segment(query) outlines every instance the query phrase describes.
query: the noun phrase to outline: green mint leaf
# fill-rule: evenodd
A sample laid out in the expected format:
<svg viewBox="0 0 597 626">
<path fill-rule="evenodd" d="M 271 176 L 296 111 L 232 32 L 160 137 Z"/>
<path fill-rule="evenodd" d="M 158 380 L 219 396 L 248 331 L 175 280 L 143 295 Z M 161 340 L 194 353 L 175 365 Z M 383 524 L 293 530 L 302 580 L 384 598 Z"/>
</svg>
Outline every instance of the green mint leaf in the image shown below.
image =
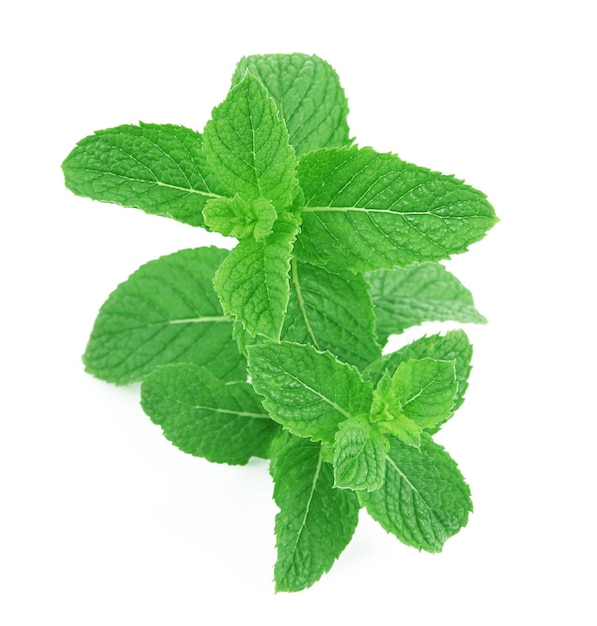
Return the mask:
<svg viewBox="0 0 597 626">
<path fill-rule="evenodd" d="M 377 323 L 377 334 L 381 343 L 385 344 L 390 335 L 402 333 L 406 329 L 426 321 L 456 321 L 466 323 L 484 323 L 488 321 L 475 309 L 471 292 L 463 286 L 458 279 L 441 265 L 432 262 L 391 270 L 381 270 L 369 273 L 367 279 L 371 286 L 371 291 Z"/>
<path fill-rule="evenodd" d="M 420 359 L 429 358 L 447 361 L 454 361 L 455 369 L 455 377 L 458 384 L 452 412 L 456 411 L 462 404 L 464 400 L 464 395 L 468 385 L 468 379 L 471 369 L 472 346 L 463 330 L 448 331 L 445 335 L 438 334 L 418 339 L 398 350 L 383 357 L 370 365 L 364 372 L 365 377 L 377 385 L 387 371 L 391 377 L 401 363 L 414 359 Z"/>
<path fill-rule="evenodd" d="M 385 474 L 386 454 L 388 448 L 387 439 L 363 417 L 356 417 L 344 421 L 340 425 L 335 438 L 333 458 L 335 486 L 341 488 L 347 488 L 355 490 L 365 489 L 369 491 L 377 489 L 382 485 Z"/>
<path fill-rule="evenodd" d="M 455 361 L 441 361 L 430 358 L 419 359 L 413 359 L 400 363 L 392 377 L 392 397 L 397 403 L 398 411 L 423 429 L 432 427 L 439 423 L 444 421 L 452 415 L 455 395 L 458 388 L 458 383 L 455 376 Z"/>
<path fill-rule="evenodd" d="M 203 211 L 206 227 L 225 235 L 243 239 L 252 236 L 257 242 L 262 241 L 273 231 L 273 225 L 277 218 L 277 213 L 271 202 L 261 197 L 248 202 L 236 194 L 233 198 L 217 198 L 209 200 Z"/>
<path fill-rule="evenodd" d="M 380 154 L 369 148 L 354 147 L 315 151 L 306 155 L 300 161 L 298 175 L 305 197 L 302 232 L 297 244 L 297 257 L 315 264 L 342 268 L 360 272 L 430 261 L 437 261 L 467 250 L 468 245 L 481 239 L 496 222 L 495 212 L 482 193 L 453 178 L 404 162 L 392 154 Z"/>
<path fill-rule="evenodd" d="M 212 117 L 204 129 L 204 149 L 208 165 L 220 182 L 228 188 L 230 195 L 237 193 L 246 200 L 254 200 L 261 197 L 271 201 L 279 213 L 291 208 L 298 192 L 298 184 L 296 176 L 296 160 L 284 122 L 279 119 L 275 104 L 260 81 L 248 72 L 237 85 L 233 86 L 224 102 L 213 110 Z"/>
<path fill-rule="evenodd" d="M 203 226 L 202 210 L 208 199 L 220 196 L 223 191 L 208 171 L 202 149 L 202 135 L 183 126 L 144 124 L 139 125 L 126 125 L 99 131 L 81 140 L 62 165 L 66 186 L 75 194 L 102 201 L 140 209 L 148 213 L 169 217 L 194 226 Z"/>
<path fill-rule="evenodd" d="M 272 418 L 294 434 L 329 443 L 333 443 L 339 423 L 356 416 L 368 414 L 372 400 L 372 389 L 369 383 L 363 381 L 357 369 L 340 361 L 330 352 L 318 352 L 313 346 L 282 342 L 248 346 L 249 370 L 254 388 L 264 398 L 263 403 Z"/>
<path fill-rule="evenodd" d="M 269 419 L 252 387 L 246 382 L 223 383 L 206 368 L 188 364 L 177 364 L 160 367 L 148 375 L 142 385 L 142 408 L 153 422 L 161 426 L 165 437 L 183 451 L 213 462 L 233 464 L 246 464 L 252 456 L 266 457 L 269 445 L 280 427 Z"/>
<path fill-rule="evenodd" d="M 282 332 L 282 338 L 291 342 L 310 344 L 320 350 L 328 350 L 337 355 L 340 360 L 362 369 L 381 356 L 381 351 L 375 333 L 375 320 L 367 283 L 362 275 L 340 270 L 333 272 L 328 269 L 293 260 L 291 264 L 291 289 L 290 298 Z"/>
<path fill-rule="evenodd" d="M 244 239 L 231 251 L 217 271 L 214 280 L 214 285 L 225 313 L 233 315 L 251 335 L 260 334 L 275 340 L 279 340 L 290 295 L 289 271 L 292 250 L 299 226 L 290 215 L 282 215 L 273 225 L 273 232 L 264 239 L 258 241 L 254 238 Z"/>
<path fill-rule="evenodd" d="M 285 433 L 281 443 L 272 445 L 270 472 L 274 480 L 274 499 L 280 510 L 276 517 L 275 526 L 277 557 L 274 573 L 277 591 L 296 591 L 309 587 L 328 571 L 349 542 L 357 525 L 359 505 L 355 494 L 350 491 L 333 488 L 333 471 L 330 465 L 323 461 L 321 446 L 305 439 L 296 438 Z"/>
<path fill-rule="evenodd" d="M 291 143 L 299 155 L 322 148 L 343 146 L 351 143 L 347 121 L 348 107 L 347 101 L 336 72 L 328 63 L 315 55 L 295 54 L 284 54 L 260 55 L 245 57 L 239 62 L 232 83 L 239 83 L 248 71 L 259 78 L 275 101 L 278 109 L 288 128 Z"/>
<path fill-rule="evenodd" d="M 213 287 L 212 281 L 217 267 L 227 255 L 227 251 L 210 247 L 183 250 L 150 262 L 142 266 L 114 291 L 102 306 L 95 322 L 83 359 L 88 372 L 106 381 L 123 384 L 142 380 L 147 374 L 160 365 L 182 362 L 207 365 L 218 378 L 229 380 L 246 380 L 246 365 L 232 337 L 232 324 L 224 315 Z"/>
<path fill-rule="evenodd" d="M 432 441 L 428 435 L 423 432 L 420 449 L 409 446 L 394 438 L 390 438 L 390 447 L 387 457 L 385 480 L 380 488 L 372 492 L 360 491 L 358 496 L 370 515 L 385 529 L 407 545 L 430 552 L 440 552 L 446 540 L 465 526 L 472 508 L 469 489 L 456 464 L 442 447 Z"/>
</svg>

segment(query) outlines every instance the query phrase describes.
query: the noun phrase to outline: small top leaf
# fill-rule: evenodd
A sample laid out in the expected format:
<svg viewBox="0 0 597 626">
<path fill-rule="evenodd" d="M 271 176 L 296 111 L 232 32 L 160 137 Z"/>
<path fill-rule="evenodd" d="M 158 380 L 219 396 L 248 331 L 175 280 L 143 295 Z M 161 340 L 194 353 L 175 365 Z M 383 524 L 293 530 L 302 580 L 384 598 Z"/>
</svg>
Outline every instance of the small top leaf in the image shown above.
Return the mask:
<svg viewBox="0 0 597 626">
<path fill-rule="evenodd" d="M 284 122 L 279 119 L 275 104 L 260 81 L 248 72 L 237 85 L 233 86 L 223 103 L 213 110 L 212 117 L 204 129 L 204 149 L 208 165 L 218 179 L 229 191 L 228 195 L 238 194 L 245 200 L 264 198 L 271 201 L 278 212 L 291 208 L 298 192 L 298 182 L 296 178 L 296 160 Z"/>
<path fill-rule="evenodd" d="M 343 146 L 351 143 L 347 121 L 348 107 L 347 101 L 336 72 L 327 62 L 316 56 L 295 53 L 287 54 L 256 55 L 243 58 L 238 64 L 233 80 L 234 85 L 241 81 L 247 71 L 259 78 L 275 101 L 278 109 L 287 126 L 291 143 L 295 148 L 297 155 L 322 148 Z"/>
<path fill-rule="evenodd" d="M 407 417 L 423 429 L 431 427 L 449 418 L 452 413 L 457 386 L 454 361 L 442 361 L 428 358 L 418 360 L 413 359 L 400 363 L 393 375 L 391 387 L 392 398 L 397 404 L 397 411 Z"/>
<path fill-rule="evenodd" d="M 272 224 L 272 231 L 267 237 L 258 239 L 254 237 L 241 240 L 229 254 L 218 269 L 214 279 L 214 285 L 226 314 L 232 314 L 243 326 L 248 333 L 253 336 L 260 334 L 275 340 L 279 339 L 284 321 L 284 316 L 290 296 L 289 270 L 293 247 L 299 226 L 291 214 L 283 214 Z"/>
<path fill-rule="evenodd" d="M 378 489 L 383 482 L 385 474 L 386 454 L 388 447 L 387 439 L 363 417 L 356 417 L 342 422 L 336 435 L 334 446 L 334 474 L 336 487 L 357 490 L 365 489 L 369 491 Z"/>
<path fill-rule="evenodd" d="M 471 370 L 472 346 L 463 330 L 448 331 L 444 336 L 438 334 L 421 338 L 410 343 L 395 352 L 385 355 L 380 359 L 370 365 L 364 372 L 364 376 L 376 386 L 386 373 L 392 376 L 400 364 L 412 359 L 420 359 L 429 358 L 448 361 L 454 361 L 455 369 L 455 377 L 458 384 L 453 406 L 452 413 L 460 407 L 464 400 L 464 395 L 468 385 L 468 377 Z"/>
</svg>

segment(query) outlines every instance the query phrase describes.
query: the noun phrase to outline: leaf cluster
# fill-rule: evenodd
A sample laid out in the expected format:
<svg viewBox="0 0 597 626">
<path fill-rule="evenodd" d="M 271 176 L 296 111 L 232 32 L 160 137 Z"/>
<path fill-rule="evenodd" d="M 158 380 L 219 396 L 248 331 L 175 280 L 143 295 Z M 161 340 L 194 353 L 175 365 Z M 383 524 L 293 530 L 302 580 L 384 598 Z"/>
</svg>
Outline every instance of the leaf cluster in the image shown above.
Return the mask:
<svg viewBox="0 0 597 626">
<path fill-rule="evenodd" d="M 79 142 L 62 164 L 67 187 L 78 195 L 135 208 L 237 238 L 238 243 L 230 252 L 212 247 L 183 250 L 144 264 L 112 293 L 100 309 L 83 358 L 88 373 L 120 385 L 142 380 L 142 408 L 170 441 L 185 452 L 219 463 L 245 464 L 253 457 L 269 458 L 278 512 L 275 527 L 278 556 L 275 568 L 276 590 L 294 591 L 309 587 L 329 569 L 352 537 L 362 506 L 386 530 L 408 545 L 435 553 L 465 524 L 472 509 L 469 489 L 452 458 L 431 437 L 462 403 L 470 370 L 471 346 L 462 330 L 424 337 L 395 352 L 381 354 L 389 336 L 429 320 L 486 321 L 475 309 L 470 292 L 438 262 L 466 250 L 497 221 L 483 193 L 454 178 L 402 161 L 399 157 L 352 144 L 347 123 L 348 105 L 338 77 L 329 64 L 315 56 L 294 54 L 244 57 L 237 66 L 229 93 L 200 133 L 182 126 L 150 124 L 126 125 L 97 132 Z"/>
</svg>

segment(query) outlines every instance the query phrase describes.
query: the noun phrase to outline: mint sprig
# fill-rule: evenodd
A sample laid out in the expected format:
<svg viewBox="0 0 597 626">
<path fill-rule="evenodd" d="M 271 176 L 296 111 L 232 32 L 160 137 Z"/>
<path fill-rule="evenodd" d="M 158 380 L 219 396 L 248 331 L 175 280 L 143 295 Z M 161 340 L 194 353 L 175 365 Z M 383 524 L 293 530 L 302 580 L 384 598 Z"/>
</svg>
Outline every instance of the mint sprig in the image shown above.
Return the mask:
<svg viewBox="0 0 597 626">
<path fill-rule="evenodd" d="M 277 554 L 274 574 L 277 591 L 296 591 L 310 586 L 329 570 L 352 537 L 361 506 L 385 529 L 407 545 L 435 553 L 466 523 L 472 507 L 469 489 L 454 460 L 431 438 L 463 403 L 473 351 L 463 330 L 417 339 L 391 354 L 381 354 L 389 337 L 426 321 L 485 322 L 467 289 L 438 262 L 465 251 L 497 222 L 485 195 L 462 181 L 352 143 L 347 122 L 348 104 L 333 67 L 316 56 L 293 54 L 244 57 L 237 66 L 228 95 L 214 110 L 202 133 L 179 126 L 140 123 L 99 131 L 80 141 L 62 165 L 67 187 L 76 194 L 139 209 L 236 238 L 238 243 L 230 252 L 213 247 L 179 251 L 143 265 L 110 295 L 100 310 L 83 357 L 87 372 L 116 385 L 141 381 L 141 407 L 171 443 L 185 452 L 217 463 L 246 464 L 253 456 L 269 459 L 278 513 L 275 524 Z"/>
</svg>

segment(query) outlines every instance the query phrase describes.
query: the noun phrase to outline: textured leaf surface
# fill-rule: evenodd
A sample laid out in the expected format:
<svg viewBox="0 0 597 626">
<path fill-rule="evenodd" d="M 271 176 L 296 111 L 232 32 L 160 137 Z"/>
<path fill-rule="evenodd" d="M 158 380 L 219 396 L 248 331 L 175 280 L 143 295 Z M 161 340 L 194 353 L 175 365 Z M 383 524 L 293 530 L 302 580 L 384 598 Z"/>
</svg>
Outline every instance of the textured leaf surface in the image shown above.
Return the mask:
<svg viewBox="0 0 597 626">
<path fill-rule="evenodd" d="M 292 342 L 310 344 L 320 350 L 328 350 L 337 355 L 340 360 L 354 365 L 361 369 L 382 355 L 375 333 L 375 319 L 367 284 L 362 275 L 340 270 L 335 272 L 309 264 L 293 260 L 291 264 L 291 287 L 290 298 L 282 332 L 282 338 Z"/>
<path fill-rule="evenodd" d="M 263 240 L 258 241 L 253 238 L 244 239 L 230 252 L 216 273 L 214 284 L 225 312 L 234 315 L 251 335 L 261 334 L 272 339 L 279 339 L 290 294 L 289 274 L 291 253 L 298 229 L 298 224 L 289 216 L 283 215 L 273 225 L 273 232 Z"/>
<path fill-rule="evenodd" d="M 142 266 L 114 291 L 102 306 L 94 325 L 84 356 L 86 370 L 101 379 L 120 384 L 142 380 L 149 372 L 161 365 L 183 362 L 209 366 L 213 373 L 221 379 L 246 379 L 245 359 L 239 354 L 236 342 L 232 338 L 232 323 L 224 316 L 212 283 L 216 268 L 227 255 L 227 251 L 212 247 L 183 250 L 150 262 Z"/>
<path fill-rule="evenodd" d="M 399 407 L 399 411 L 422 428 L 429 428 L 447 419 L 451 416 L 458 384 L 455 377 L 455 366 L 454 361 L 441 361 L 429 358 L 423 359 L 411 359 L 399 364 L 392 377 L 392 394 Z"/>
<path fill-rule="evenodd" d="M 165 216 L 196 226 L 203 225 L 202 209 L 209 198 L 221 196 L 222 189 L 208 172 L 202 150 L 202 135 L 183 126 L 146 124 L 135 125 L 125 125 L 100 131 L 81 140 L 62 164 L 66 186 L 75 194 L 102 201 L 140 209 L 148 213 Z"/>
<path fill-rule="evenodd" d="M 442 447 L 432 441 L 428 435 L 422 434 L 420 450 L 390 437 L 390 449 L 387 455 L 386 475 L 383 484 L 378 490 L 370 492 L 359 492 L 359 497 L 369 513 L 387 531 L 393 534 L 401 541 L 410 546 L 431 552 L 440 552 L 446 540 L 466 525 L 472 507 L 469 489 L 456 464 Z"/>
<path fill-rule="evenodd" d="M 274 444 L 270 469 L 274 482 L 274 499 L 280 510 L 276 517 L 275 526 L 277 557 L 275 568 L 276 591 L 297 591 L 310 586 L 329 570 L 350 540 L 358 521 L 358 500 L 353 492 L 333 488 L 333 472 L 331 466 L 323 461 L 319 444 L 307 440 L 286 435 L 284 445 Z"/>
<path fill-rule="evenodd" d="M 406 329 L 426 321 L 446 321 L 451 320 L 466 323 L 483 323 L 487 321 L 476 309 L 470 291 L 463 286 L 458 279 L 441 265 L 433 262 L 390 270 L 381 270 L 367 274 L 367 279 L 371 286 L 371 293 L 375 309 L 377 334 L 381 343 L 386 344 L 389 335 L 402 333 Z"/>
<path fill-rule="evenodd" d="M 290 145 L 285 123 L 279 119 L 275 104 L 260 81 L 247 73 L 240 82 L 232 88 L 224 102 L 213 110 L 212 119 L 207 123 L 204 133 L 205 154 L 210 168 L 231 193 L 237 193 L 246 200 L 262 197 L 272 201 L 278 212 L 291 207 L 298 188 L 296 176 L 296 161 L 294 150 Z"/>
<path fill-rule="evenodd" d="M 468 385 L 468 378 L 471 368 L 472 347 L 465 333 L 461 330 L 455 330 L 442 335 L 438 334 L 421 338 L 392 353 L 385 355 L 365 370 L 364 374 L 376 387 L 386 371 L 391 375 L 396 371 L 400 364 L 411 359 L 418 359 L 429 358 L 455 362 L 455 375 L 458 385 L 454 401 L 453 411 L 457 410 L 464 400 L 464 395 Z"/>
<path fill-rule="evenodd" d="M 342 422 L 336 435 L 334 447 L 334 468 L 335 486 L 340 488 L 375 490 L 382 485 L 385 474 L 387 439 L 364 418 L 354 418 Z"/>
<path fill-rule="evenodd" d="M 336 73 L 330 65 L 319 57 L 297 54 L 261 55 L 245 57 L 239 62 L 232 83 L 240 82 L 247 70 L 259 78 L 275 101 L 278 109 L 288 128 L 290 140 L 298 155 L 321 148 L 342 146 L 350 144 L 349 131 L 347 122 L 348 106 L 346 98 Z"/>
<path fill-rule="evenodd" d="M 340 421 L 356 416 L 368 414 L 372 400 L 372 389 L 370 384 L 363 381 L 357 369 L 341 362 L 329 352 L 318 352 L 313 346 L 284 343 L 278 344 L 263 344 L 248 347 L 250 373 L 255 390 L 264 397 L 263 403 L 272 418 L 297 435 L 332 443 Z"/>
<path fill-rule="evenodd" d="M 153 422 L 161 426 L 165 437 L 183 451 L 213 462 L 233 464 L 246 464 L 252 456 L 266 457 L 269 444 L 280 427 L 272 421 L 264 410 L 259 399 L 249 384 L 245 382 L 224 383 L 218 379 L 205 367 L 198 367 L 191 364 L 178 364 L 160 367 L 147 376 L 142 387 L 142 408 Z"/>
<path fill-rule="evenodd" d="M 317 151 L 306 155 L 301 159 L 298 170 L 299 179 L 305 195 L 302 233 L 297 244 L 297 256 L 312 263 L 359 271 L 365 271 L 409 265 L 416 262 L 437 261 L 467 250 L 468 245 L 480 239 L 496 221 L 493 209 L 482 193 L 453 178 L 404 162 L 393 154 L 380 154 L 371 149 L 352 147 Z"/>
</svg>

